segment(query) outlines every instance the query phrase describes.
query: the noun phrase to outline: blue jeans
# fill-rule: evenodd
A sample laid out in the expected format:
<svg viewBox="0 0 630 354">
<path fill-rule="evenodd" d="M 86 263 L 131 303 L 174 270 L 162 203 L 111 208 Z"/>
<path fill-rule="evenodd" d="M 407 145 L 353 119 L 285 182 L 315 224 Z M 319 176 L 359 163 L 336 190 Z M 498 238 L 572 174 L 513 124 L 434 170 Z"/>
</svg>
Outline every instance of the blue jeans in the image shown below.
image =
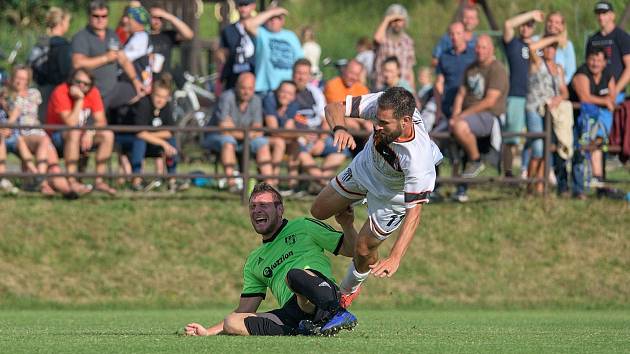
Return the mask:
<svg viewBox="0 0 630 354">
<path fill-rule="evenodd" d="M 115 140 L 116 144 L 120 146 L 121 152 L 129 158 L 132 169 L 132 173 L 138 173 L 142 171 L 142 165 L 148 148 L 161 149 L 161 147 L 149 144 L 132 133 L 122 133 L 116 135 Z M 177 155 L 166 159 L 167 173 L 175 173 L 177 165 Z M 174 136 L 166 140 L 173 146 L 176 146 L 176 142 Z"/>
<path fill-rule="evenodd" d="M 531 133 L 539 133 L 544 131 L 544 118 L 537 113 L 533 111 L 527 110 L 526 115 L 527 130 Z M 544 144 L 542 138 L 530 138 L 527 145 L 532 149 L 531 154 L 531 158 L 542 158 L 544 154 Z"/>
<path fill-rule="evenodd" d="M 220 134 L 210 134 L 206 136 L 202 144 L 203 147 L 213 152 L 220 152 L 224 144 L 231 144 L 235 146 L 237 152 L 241 152 L 243 149 L 243 141 L 241 140 L 237 141 L 233 136 Z M 260 136 L 249 140 L 249 147 L 252 154 L 256 155 L 259 150 L 264 146 L 268 144 L 268 137 Z"/>
</svg>

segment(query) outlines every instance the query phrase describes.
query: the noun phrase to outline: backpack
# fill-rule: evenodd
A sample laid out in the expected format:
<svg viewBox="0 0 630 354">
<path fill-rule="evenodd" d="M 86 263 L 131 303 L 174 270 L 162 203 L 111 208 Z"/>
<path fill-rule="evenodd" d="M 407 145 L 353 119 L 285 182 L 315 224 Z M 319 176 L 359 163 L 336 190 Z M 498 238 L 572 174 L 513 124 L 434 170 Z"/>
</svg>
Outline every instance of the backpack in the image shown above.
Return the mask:
<svg viewBox="0 0 630 354">
<path fill-rule="evenodd" d="M 49 74 L 48 69 L 48 64 L 50 48 L 50 41 L 49 37 L 41 37 L 31 50 L 31 51 L 27 60 L 27 63 L 31 68 L 33 72 L 33 78 L 35 82 L 39 85 L 44 85 L 48 82 L 47 78 Z"/>
</svg>

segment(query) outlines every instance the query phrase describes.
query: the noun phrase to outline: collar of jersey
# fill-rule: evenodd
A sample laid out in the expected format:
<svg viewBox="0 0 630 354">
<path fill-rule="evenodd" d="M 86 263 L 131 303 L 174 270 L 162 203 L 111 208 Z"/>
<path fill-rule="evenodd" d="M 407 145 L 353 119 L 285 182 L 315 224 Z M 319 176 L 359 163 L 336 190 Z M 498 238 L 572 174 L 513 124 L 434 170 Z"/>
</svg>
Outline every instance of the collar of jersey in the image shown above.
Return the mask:
<svg viewBox="0 0 630 354">
<path fill-rule="evenodd" d="M 263 240 L 263 243 L 268 243 L 273 242 L 278 235 L 284 228 L 287 225 L 288 221 L 287 219 L 283 219 L 281 227 L 276 231 L 272 237 L 266 240 Z"/>
</svg>

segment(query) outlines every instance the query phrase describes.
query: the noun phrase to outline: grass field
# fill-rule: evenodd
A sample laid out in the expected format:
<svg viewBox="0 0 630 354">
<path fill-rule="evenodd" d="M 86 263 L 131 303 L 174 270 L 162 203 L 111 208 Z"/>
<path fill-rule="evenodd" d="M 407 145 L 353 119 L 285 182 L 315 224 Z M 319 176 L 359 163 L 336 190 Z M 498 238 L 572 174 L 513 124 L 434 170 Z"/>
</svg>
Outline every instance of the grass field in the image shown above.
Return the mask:
<svg viewBox="0 0 630 354">
<path fill-rule="evenodd" d="M 207 338 L 182 337 L 174 334 L 177 329 L 189 321 L 198 321 L 205 324 L 219 319 L 230 310 L 226 309 L 143 311 L 4 311 L 0 319 L 0 347 L 3 353 L 36 353 L 43 352 L 66 353 L 198 353 L 202 352 L 217 353 L 235 352 L 262 353 L 473 353 L 618 353 L 627 352 L 630 347 L 630 312 L 626 311 L 429 311 L 396 311 L 356 310 L 360 323 L 353 332 L 344 332 L 333 338 L 294 337 L 288 338 L 244 338 L 223 336 Z"/>
</svg>

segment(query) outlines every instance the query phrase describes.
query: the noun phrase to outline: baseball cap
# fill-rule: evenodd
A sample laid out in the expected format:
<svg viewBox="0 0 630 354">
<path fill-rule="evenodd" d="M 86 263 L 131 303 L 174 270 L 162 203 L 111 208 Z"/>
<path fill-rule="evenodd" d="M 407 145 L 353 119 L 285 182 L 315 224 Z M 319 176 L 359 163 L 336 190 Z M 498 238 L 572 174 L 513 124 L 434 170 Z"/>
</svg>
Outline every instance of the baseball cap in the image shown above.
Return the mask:
<svg viewBox="0 0 630 354">
<path fill-rule="evenodd" d="M 600 1 L 596 3 L 594 10 L 595 13 L 603 13 L 611 11 L 614 11 L 613 7 L 611 3 L 607 1 Z"/>
<path fill-rule="evenodd" d="M 249 5 L 256 2 L 254 1 L 256 0 L 237 0 L 236 3 L 237 6 L 244 6 Z"/>
</svg>

